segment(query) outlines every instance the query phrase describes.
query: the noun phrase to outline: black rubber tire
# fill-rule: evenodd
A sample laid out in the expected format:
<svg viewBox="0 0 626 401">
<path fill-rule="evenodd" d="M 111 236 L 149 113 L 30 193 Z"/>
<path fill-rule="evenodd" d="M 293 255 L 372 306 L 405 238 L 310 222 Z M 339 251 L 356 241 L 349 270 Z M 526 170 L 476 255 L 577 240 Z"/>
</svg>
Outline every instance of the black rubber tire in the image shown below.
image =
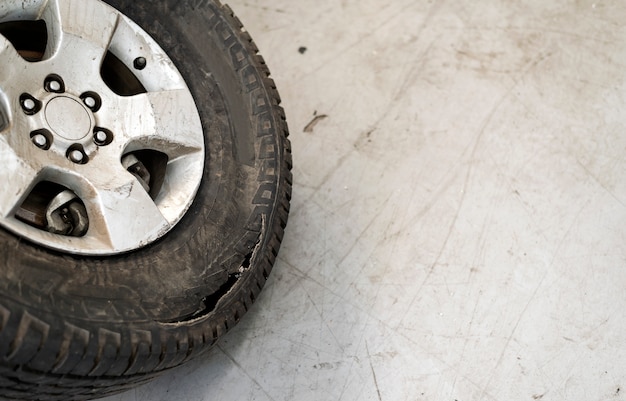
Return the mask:
<svg viewBox="0 0 626 401">
<path fill-rule="evenodd" d="M 108 0 L 110 4 L 135 21 L 160 44 L 179 68 L 197 103 L 205 134 L 207 156 L 202 184 L 192 207 L 179 224 L 161 240 L 133 253 L 103 258 L 83 257 L 49 251 L 0 229 L 0 398 L 36 400 L 87 400 L 122 391 L 150 380 L 160 373 L 204 353 L 238 321 L 255 300 L 265 282 L 277 255 L 287 221 L 291 188 L 291 156 L 287 127 L 279 96 L 264 61 L 248 34 L 229 8 L 214 0 L 162 0 L 158 1 Z"/>
</svg>

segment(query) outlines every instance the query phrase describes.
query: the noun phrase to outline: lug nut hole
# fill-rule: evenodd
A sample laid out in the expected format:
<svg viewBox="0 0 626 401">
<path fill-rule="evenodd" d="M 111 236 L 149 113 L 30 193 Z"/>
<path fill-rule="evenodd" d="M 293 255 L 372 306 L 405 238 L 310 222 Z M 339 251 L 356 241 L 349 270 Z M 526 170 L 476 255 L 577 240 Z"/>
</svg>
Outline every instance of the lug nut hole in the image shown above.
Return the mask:
<svg viewBox="0 0 626 401">
<path fill-rule="evenodd" d="M 101 108 L 102 104 L 102 101 L 99 95 L 94 92 L 85 92 L 87 93 L 83 93 L 80 97 L 86 107 L 87 106 L 92 112 L 96 112 Z"/>
<path fill-rule="evenodd" d="M 75 144 L 70 147 L 67 152 L 66 155 L 67 158 L 74 163 L 82 165 L 87 164 L 89 160 L 82 146 L 78 144 Z"/>
<path fill-rule="evenodd" d="M 46 91 L 53 93 L 65 93 L 65 85 L 63 80 L 60 76 L 55 74 L 51 74 L 45 79 L 44 83 L 44 87 Z"/>
<path fill-rule="evenodd" d="M 29 115 L 33 115 L 39 112 L 42 107 L 42 103 L 38 100 L 32 96 L 26 93 L 25 93 L 20 96 L 20 104 L 25 114 Z"/>
<path fill-rule="evenodd" d="M 34 145 L 40 149 L 45 150 L 49 150 L 52 144 L 53 140 L 53 136 L 48 130 L 42 129 L 31 132 L 30 137 Z"/>
<path fill-rule="evenodd" d="M 94 143 L 99 146 L 106 146 L 110 144 L 113 140 L 113 136 L 112 132 L 106 129 L 98 127 L 97 126 L 94 130 Z"/>
</svg>

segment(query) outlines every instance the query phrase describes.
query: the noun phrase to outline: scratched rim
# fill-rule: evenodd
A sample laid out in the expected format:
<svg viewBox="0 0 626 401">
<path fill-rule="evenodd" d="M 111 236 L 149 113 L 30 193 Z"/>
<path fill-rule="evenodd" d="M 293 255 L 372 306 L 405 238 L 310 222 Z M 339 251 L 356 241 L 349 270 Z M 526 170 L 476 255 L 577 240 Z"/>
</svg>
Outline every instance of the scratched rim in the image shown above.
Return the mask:
<svg viewBox="0 0 626 401">
<path fill-rule="evenodd" d="M 146 32 L 112 7 L 98 0 L 8 0 L 0 4 L 0 163 L 0 182 L 6 183 L 0 195 L 0 225 L 18 235 L 43 246 L 67 253 L 86 255 L 113 255 L 138 249 L 162 237 L 178 223 L 191 205 L 201 182 L 205 157 L 204 135 L 198 111 L 189 89 L 170 58 Z"/>
</svg>

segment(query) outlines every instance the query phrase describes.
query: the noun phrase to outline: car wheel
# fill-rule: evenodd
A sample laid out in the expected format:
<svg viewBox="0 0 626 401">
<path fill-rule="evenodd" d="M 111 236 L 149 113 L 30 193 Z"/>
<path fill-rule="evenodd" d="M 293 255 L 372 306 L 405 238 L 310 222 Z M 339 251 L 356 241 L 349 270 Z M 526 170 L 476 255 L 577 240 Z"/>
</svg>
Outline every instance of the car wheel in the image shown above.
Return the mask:
<svg viewBox="0 0 626 401">
<path fill-rule="evenodd" d="M 291 159 L 286 122 L 276 88 L 254 43 L 230 9 L 213 0 L 200 1 L 52 0 L 5 0 L 0 5 L 0 178 L 5 187 L 0 192 L 0 397 L 33 400 L 83 400 L 123 391 L 204 353 L 240 319 L 257 297 L 275 261 L 287 220 L 291 188 Z"/>
</svg>

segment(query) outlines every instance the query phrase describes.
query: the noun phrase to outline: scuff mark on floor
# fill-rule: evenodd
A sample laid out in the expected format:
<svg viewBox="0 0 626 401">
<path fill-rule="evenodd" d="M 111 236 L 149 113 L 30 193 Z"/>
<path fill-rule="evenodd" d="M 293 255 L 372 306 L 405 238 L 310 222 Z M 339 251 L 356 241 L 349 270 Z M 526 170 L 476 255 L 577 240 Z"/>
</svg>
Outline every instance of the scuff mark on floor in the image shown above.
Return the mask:
<svg viewBox="0 0 626 401">
<path fill-rule="evenodd" d="M 318 115 L 315 111 L 313 119 L 304 127 L 303 132 L 308 133 L 312 133 L 316 125 L 321 121 L 329 117 L 327 116 L 329 115 L 323 114 Z"/>
</svg>

